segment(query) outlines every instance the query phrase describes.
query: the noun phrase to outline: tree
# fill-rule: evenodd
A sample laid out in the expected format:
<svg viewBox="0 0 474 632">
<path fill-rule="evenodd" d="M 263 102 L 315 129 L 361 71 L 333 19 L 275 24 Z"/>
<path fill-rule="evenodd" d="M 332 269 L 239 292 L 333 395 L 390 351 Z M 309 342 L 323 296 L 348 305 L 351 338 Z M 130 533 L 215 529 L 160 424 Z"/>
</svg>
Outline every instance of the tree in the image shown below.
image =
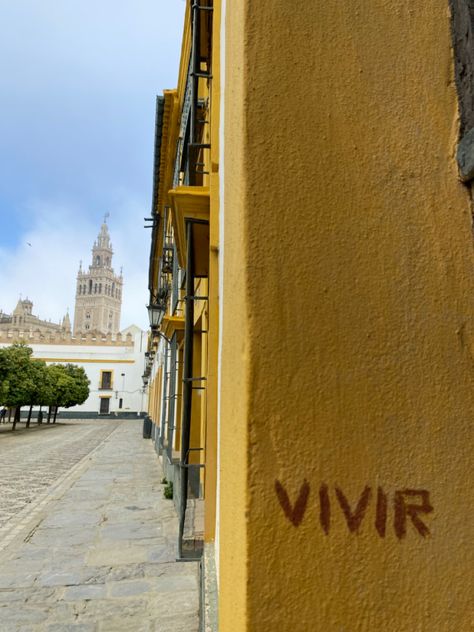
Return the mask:
<svg viewBox="0 0 474 632">
<path fill-rule="evenodd" d="M 89 381 L 83 368 L 72 364 L 64 365 L 50 365 L 48 369 L 53 385 L 53 390 L 47 402 L 50 407 L 48 417 L 48 421 L 50 420 L 52 407 L 55 407 L 54 421 L 56 420 L 57 410 L 60 406 L 66 408 L 83 403 L 89 397 Z"/>
<path fill-rule="evenodd" d="M 16 430 L 16 425 L 20 418 L 21 406 L 30 405 L 26 427 L 29 427 L 33 405 L 49 405 L 48 424 L 54 407 L 54 422 L 55 423 L 58 407 L 69 407 L 83 403 L 89 396 L 89 381 L 84 369 L 73 364 L 47 366 L 44 361 L 32 359 L 32 349 L 24 343 L 16 343 L 8 347 L 0 349 L 0 402 L 10 408 L 16 407 L 12 430 Z"/>
<path fill-rule="evenodd" d="M 0 392 L 3 403 L 10 407 L 15 407 L 15 415 L 12 430 L 15 430 L 16 425 L 20 418 L 21 407 L 30 401 L 31 393 L 34 389 L 34 375 L 31 369 L 31 361 L 32 349 L 23 343 L 16 343 L 1 350 L 2 352 L 0 359 L 1 372 L 0 377 Z"/>
<path fill-rule="evenodd" d="M 89 396 L 89 389 L 90 381 L 88 378 L 84 368 L 69 363 L 64 366 L 66 373 L 75 381 L 75 387 L 73 401 L 70 405 L 79 405 L 85 402 Z"/>
<path fill-rule="evenodd" d="M 30 425 L 30 423 L 33 405 L 41 405 L 50 400 L 52 395 L 53 387 L 52 381 L 45 362 L 40 360 L 31 360 L 30 371 L 33 382 L 33 387 L 30 393 L 30 398 L 29 402 L 30 406 L 26 425 L 27 429 Z"/>
<path fill-rule="evenodd" d="M 0 401 L 3 405 L 6 402 L 9 383 L 8 377 L 9 373 L 9 356 L 7 352 L 7 348 L 0 348 Z"/>
</svg>

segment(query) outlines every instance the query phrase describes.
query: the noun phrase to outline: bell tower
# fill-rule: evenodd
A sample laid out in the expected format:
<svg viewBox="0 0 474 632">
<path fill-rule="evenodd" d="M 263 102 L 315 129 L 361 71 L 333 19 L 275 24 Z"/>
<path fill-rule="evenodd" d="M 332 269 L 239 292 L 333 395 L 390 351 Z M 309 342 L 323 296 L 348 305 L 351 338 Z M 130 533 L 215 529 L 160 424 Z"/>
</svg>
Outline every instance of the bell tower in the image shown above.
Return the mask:
<svg viewBox="0 0 474 632">
<path fill-rule="evenodd" d="M 123 280 L 122 274 L 116 275 L 112 267 L 112 261 L 113 251 L 107 224 L 108 213 L 106 214 L 98 236 L 92 247 L 92 262 L 87 271 L 82 269 L 82 261 L 80 264 L 77 279 L 74 320 L 74 336 L 87 333 L 108 334 L 116 334 L 120 329 L 120 320 Z"/>
</svg>

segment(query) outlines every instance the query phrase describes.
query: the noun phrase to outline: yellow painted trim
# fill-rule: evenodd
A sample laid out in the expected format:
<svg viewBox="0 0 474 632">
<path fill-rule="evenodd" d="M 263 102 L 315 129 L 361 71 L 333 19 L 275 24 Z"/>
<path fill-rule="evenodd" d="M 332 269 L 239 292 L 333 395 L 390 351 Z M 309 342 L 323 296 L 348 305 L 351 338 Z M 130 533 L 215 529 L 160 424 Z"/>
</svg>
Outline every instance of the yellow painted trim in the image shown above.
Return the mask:
<svg viewBox="0 0 474 632">
<path fill-rule="evenodd" d="M 136 360 L 123 360 L 101 359 L 84 359 L 62 358 L 45 358 L 41 357 L 33 356 L 33 359 L 37 360 L 41 360 L 47 362 L 73 363 L 103 363 L 134 364 Z"/>
<path fill-rule="evenodd" d="M 219 269 L 218 258 L 219 236 L 219 194 L 220 124 L 220 92 L 221 58 L 220 44 L 221 32 L 221 0 L 214 0 L 212 35 L 212 69 L 213 77 L 211 85 L 210 107 L 210 125 L 206 126 L 209 134 L 210 150 L 210 161 L 208 178 L 210 190 L 210 207 L 209 236 L 210 242 L 208 292 L 208 313 L 205 327 L 208 331 L 207 338 L 207 373 L 205 447 L 204 459 L 206 464 L 204 489 L 205 505 L 205 541 L 209 542 L 215 539 L 217 479 L 217 414 L 219 315 Z"/>
<path fill-rule="evenodd" d="M 156 205 L 153 209 L 153 213 L 163 218 L 164 212 L 164 207 L 169 204 L 168 197 L 168 190 L 172 185 L 174 158 L 174 153 L 176 150 L 176 143 L 178 131 L 177 120 L 177 107 L 178 99 L 176 90 L 164 90 L 164 105 L 160 154 L 159 177 L 158 193 Z M 153 292 L 156 292 L 158 285 L 158 280 L 159 260 L 162 255 L 163 245 L 163 237 L 164 225 L 162 220 L 158 225 L 157 233 L 152 254 L 152 263 L 151 268 L 153 272 L 152 287 Z"/>
<path fill-rule="evenodd" d="M 183 107 L 185 94 L 186 84 L 188 73 L 188 68 L 191 50 L 191 19 L 189 3 L 187 3 L 184 20 L 182 41 L 179 72 L 178 77 L 179 111 L 181 112 Z"/>
<path fill-rule="evenodd" d="M 164 90 L 163 93 L 165 101 L 164 106 L 162 129 L 162 136 L 160 152 L 160 176 L 158 202 L 158 207 L 154 212 L 161 214 L 165 205 L 168 204 L 168 191 L 172 184 L 174 160 L 173 160 L 176 149 L 176 141 L 178 132 L 177 121 L 177 107 L 178 99 L 176 90 Z"/>
</svg>

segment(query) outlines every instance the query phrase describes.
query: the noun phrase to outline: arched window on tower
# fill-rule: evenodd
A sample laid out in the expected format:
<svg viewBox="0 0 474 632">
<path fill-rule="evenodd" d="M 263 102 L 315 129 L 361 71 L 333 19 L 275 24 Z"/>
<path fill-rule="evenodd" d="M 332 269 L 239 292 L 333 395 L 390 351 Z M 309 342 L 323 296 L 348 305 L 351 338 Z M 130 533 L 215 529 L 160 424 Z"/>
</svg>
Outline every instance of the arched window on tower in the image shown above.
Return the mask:
<svg viewBox="0 0 474 632">
<path fill-rule="evenodd" d="M 102 283 L 99 283 L 99 294 L 103 293 L 102 292 Z"/>
<path fill-rule="evenodd" d="M 98 254 L 96 257 L 96 265 L 99 266 L 100 266 L 100 257 Z"/>
<path fill-rule="evenodd" d="M 89 280 L 89 294 L 92 294 L 92 288 L 93 284 L 92 280 Z"/>
<path fill-rule="evenodd" d="M 97 283 L 95 283 L 94 288 L 94 292 L 96 295 L 98 288 Z"/>
<path fill-rule="evenodd" d="M 78 292 L 79 296 L 81 293 L 82 287 L 80 284 L 78 287 Z"/>
</svg>

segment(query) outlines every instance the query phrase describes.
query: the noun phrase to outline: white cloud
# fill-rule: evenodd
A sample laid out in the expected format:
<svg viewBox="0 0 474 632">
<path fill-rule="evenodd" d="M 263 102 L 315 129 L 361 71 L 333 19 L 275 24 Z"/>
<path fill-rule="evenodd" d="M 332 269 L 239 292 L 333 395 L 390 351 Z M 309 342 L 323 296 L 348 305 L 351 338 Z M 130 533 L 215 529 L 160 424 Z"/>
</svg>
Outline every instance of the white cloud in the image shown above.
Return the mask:
<svg viewBox="0 0 474 632">
<path fill-rule="evenodd" d="M 14 249 L 0 249 L 0 309 L 9 314 L 14 309 L 20 294 L 31 299 L 34 305 L 34 313 L 43 319 L 50 319 L 54 322 L 60 321 L 68 308 L 72 320 L 74 312 L 75 287 L 79 261 L 87 268 L 90 263 L 92 246 L 104 217 L 98 216 L 94 222 L 84 211 L 67 203 L 36 201 L 30 203 L 25 211 L 30 227 L 24 234 L 21 243 Z M 132 323 L 144 328 L 148 325 L 145 305 L 147 300 L 147 271 L 150 234 L 143 227 L 143 217 L 148 214 L 140 201 L 123 197 L 110 212 L 109 226 L 114 252 L 113 265 L 116 272 L 123 266 L 124 284 L 121 325 L 122 329 Z"/>
<path fill-rule="evenodd" d="M 86 268 L 90 262 L 92 244 L 98 233 L 104 212 L 111 212 L 109 226 L 115 253 L 113 262 L 116 273 L 123 264 L 124 284 L 121 327 L 133 324 L 146 328 L 147 278 L 150 232 L 143 229 L 143 218 L 149 214 L 152 179 L 155 94 L 176 85 L 185 3 L 181 1 L 127 0 L 42 0 L 0 1 L 0 66 L 2 70 L 2 100 L 0 170 L 3 176 L 0 183 L 0 309 L 11 313 L 21 294 L 33 300 L 35 314 L 58 323 L 68 308 L 72 319 L 79 259 Z"/>
</svg>

